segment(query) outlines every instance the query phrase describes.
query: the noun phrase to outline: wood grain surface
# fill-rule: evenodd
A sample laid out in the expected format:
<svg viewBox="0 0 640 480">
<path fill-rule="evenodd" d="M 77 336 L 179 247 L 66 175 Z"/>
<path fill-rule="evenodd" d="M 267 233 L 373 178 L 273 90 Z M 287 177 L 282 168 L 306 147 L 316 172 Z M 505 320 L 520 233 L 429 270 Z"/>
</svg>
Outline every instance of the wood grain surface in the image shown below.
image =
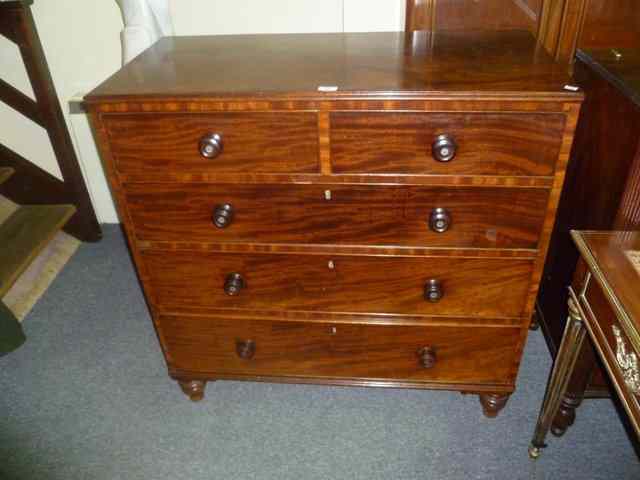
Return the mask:
<svg viewBox="0 0 640 480">
<path fill-rule="evenodd" d="M 437 97 L 473 93 L 477 98 L 509 93 L 524 99 L 574 98 L 579 102 L 580 95 L 564 92 L 563 87 L 570 79 L 566 65 L 558 64 L 540 48 L 532 34 L 526 31 L 417 32 L 335 33 L 272 35 L 231 35 L 163 38 L 148 50 L 136 58 L 85 98 L 91 103 L 178 98 L 190 98 L 196 103 L 205 98 L 226 97 L 258 98 L 302 96 L 320 98 L 344 97 L 360 94 L 372 97 L 379 95 L 417 95 Z M 318 86 L 338 86 L 338 91 L 325 94 L 318 91 Z"/>
<path fill-rule="evenodd" d="M 462 383 L 471 381 L 498 384 L 512 384 L 511 366 L 514 359 L 513 342 L 517 341 L 519 328 L 400 327 L 373 325 L 357 325 L 309 324 L 301 322 L 280 322 L 227 320 L 196 316 L 163 316 L 159 320 L 167 336 L 170 367 L 208 374 L 215 378 L 216 373 L 259 375 L 328 377 L 370 379 L 389 379 L 404 381 Z M 418 351 L 429 345 L 436 351 L 437 360 L 434 368 L 426 369 L 420 363 Z M 255 341 L 255 353 L 252 359 L 239 358 L 236 350 L 237 342 Z"/>
<path fill-rule="evenodd" d="M 268 310 L 296 310 L 326 312 L 407 314 L 412 315 L 451 315 L 475 317 L 518 317 L 522 314 L 528 291 L 528 282 L 532 268 L 532 261 L 504 259 L 453 259 L 433 257 L 388 257 L 358 256 L 225 254 L 184 252 L 144 251 L 143 256 L 149 271 L 152 286 L 160 308 L 176 311 L 195 305 L 205 308 Z M 229 273 L 240 273 L 246 284 L 238 296 L 228 296 L 222 288 Z M 433 303 L 424 299 L 424 286 L 431 279 L 437 279 L 441 284 L 443 295 L 440 301 Z"/>
<path fill-rule="evenodd" d="M 107 115 L 104 121 L 110 137 L 118 171 L 130 174 L 161 173 L 189 173 L 212 174 L 238 172 L 271 173 L 319 173 L 317 120 L 315 113 L 263 113 L 235 113 L 191 115 L 180 114 L 166 115 Z M 209 133 L 219 133 L 224 143 L 223 151 L 218 157 L 210 159 L 201 156 L 199 150 L 200 139 Z"/>
<path fill-rule="evenodd" d="M 543 189 L 425 188 L 408 186 L 278 185 L 219 185 L 131 184 L 126 187 L 126 198 L 139 240 L 185 240 L 205 242 L 284 243 L 453 247 L 517 248 L 537 248 L 539 234 L 545 215 L 548 191 Z M 437 233 L 429 229 L 428 220 L 433 208 L 447 208 L 453 221 L 448 232 Z M 215 206 L 226 203 L 233 204 L 235 219 L 225 230 L 214 227 L 211 219 Z M 331 200 L 325 199 L 329 190 Z"/>
<path fill-rule="evenodd" d="M 540 12 L 542 0 L 458 0 L 454 1 L 424 0 L 406 0 L 406 30 L 431 30 L 435 31 L 460 30 L 529 30 L 534 33 L 537 29 L 539 12 Z"/>
<path fill-rule="evenodd" d="M 564 115 L 556 114 L 532 114 L 427 113 L 340 112 L 331 114 L 331 150 L 334 173 L 400 173 L 407 174 L 553 176 L 555 163 L 559 152 Z M 458 145 L 456 157 L 448 162 L 439 162 L 432 155 L 432 145 L 436 137 L 444 133 L 453 138 Z"/>
<path fill-rule="evenodd" d="M 585 13 L 578 43 L 578 48 L 600 49 L 604 52 L 608 52 L 612 48 L 626 48 L 636 50 L 640 40 L 640 16 L 637 11 L 638 5 L 635 0 L 589 0 L 587 9 Z"/>
</svg>

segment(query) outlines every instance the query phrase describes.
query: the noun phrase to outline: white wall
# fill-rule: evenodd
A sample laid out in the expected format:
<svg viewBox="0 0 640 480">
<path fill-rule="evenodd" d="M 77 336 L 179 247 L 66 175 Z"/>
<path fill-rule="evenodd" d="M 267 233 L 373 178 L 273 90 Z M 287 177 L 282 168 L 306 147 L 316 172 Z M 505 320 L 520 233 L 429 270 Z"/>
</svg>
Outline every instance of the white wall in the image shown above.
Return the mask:
<svg viewBox="0 0 640 480">
<path fill-rule="evenodd" d="M 69 115 L 67 105 L 69 99 L 79 91 L 88 91 L 117 69 L 120 61 L 119 31 L 123 28 L 117 3 L 110 0 L 37 0 L 32 9 L 47 59 L 69 128 L 78 153 L 99 219 L 103 222 L 116 222 L 117 218 L 87 122 L 83 115 Z M 47 136 L 43 129 L 32 123 L 0 102 L 0 141 L 46 170 L 59 177 L 59 170 Z M 0 35 L 0 77 L 25 93 L 33 96 L 17 47 Z"/>
<path fill-rule="evenodd" d="M 117 218 L 86 117 L 80 114 L 68 114 L 67 102 L 79 92 L 87 92 L 119 68 L 120 56 L 119 32 L 123 28 L 116 0 L 37 0 L 32 8 L 54 81 L 99 219 L 103 223 L 118 222 Z M 170 0 L 176 35 L 362 31 L 385 31 L 402 30 L 404 23 L 404 0 Z M 43 130 L 0 103 L 0 141 L 58 177 L 59 171 L 46 135 Z M 33 96 L 16 47 L 0 35 L 0 77 L 29 95 Z"/>
</svg>

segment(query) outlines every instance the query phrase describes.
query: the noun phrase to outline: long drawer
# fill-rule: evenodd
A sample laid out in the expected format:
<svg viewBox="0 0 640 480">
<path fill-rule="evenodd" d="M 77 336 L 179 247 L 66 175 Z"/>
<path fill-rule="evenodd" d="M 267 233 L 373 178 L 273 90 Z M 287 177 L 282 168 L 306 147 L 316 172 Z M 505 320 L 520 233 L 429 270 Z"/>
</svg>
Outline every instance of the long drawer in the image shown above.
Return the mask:
<svg viewBox="0 0 640 480">
<path fill-rule="evenodd" d="M 261 173 L 312 173 L 319 172 L 317 121 L 316 113 L 301 113 L 256 112 L 250 113 L 192 114 L 165 114 L 159 115 L 127 114 L 104 116 L 104 123 L 108 132 L 117 170 L 127 174 L 139 174 L 152 173 L 156 176 L 164 174 L 211 174 L 244 172 Z M 216 158 L 207 158 L 200 153 L 200 141 L 212 134 L 219 135 L 209 154 Z"/>
<path fill-rule="evenodd" d="M 143 256 L 158 304 L 166 309 L 197 306 L 207 308 L 267 310 L 298 310 L 343 313 L 371 313 L 484 317 L 516 317 L 521 315 L 527 296 L 533 261 L 489 258 L 481 259 L 351 256 L 215 253 L 144 251 Z"/>
<path fill-rule="evenodd" d="M 546 212 L 548 191 L 544 189 L 531 189 L 395 186 L 299 185 L 265 184 L 261 185 L 147 184 L 128 184 L 125 191 L 127 203 L 138 239 L 164 241 L 331 244 L 340 245 L 376 245 L 505 248 L 537 248 L 539 235 Z M 218 219 L 226 215 L 216 228 L 212 216 Z"/>
<path fill-rule="evenodd" d="M 452 113 L 368 112 L 339 112 L 331 114 L 331 153 L 334 172 L 339 173 L 436 174 L 482 175 L 549 176 L 554 175 L 556 159 L 559 153 L 565 117 L 559 114 Z"/>
<path fill-rule="evenodd" d="M 290 322 L 229 320 L 195 316 L 160 316 L 159 323 L 164 336 L 167 356 L 170 366 L 175 369 L 202 374 L 214 374 L 347 379 L 373 379 L 414 382 L 511 384 L 516 358 L 516 347 L 522 332 L 518 328 L 407 326 L 367 325 Z"/>
</svg>

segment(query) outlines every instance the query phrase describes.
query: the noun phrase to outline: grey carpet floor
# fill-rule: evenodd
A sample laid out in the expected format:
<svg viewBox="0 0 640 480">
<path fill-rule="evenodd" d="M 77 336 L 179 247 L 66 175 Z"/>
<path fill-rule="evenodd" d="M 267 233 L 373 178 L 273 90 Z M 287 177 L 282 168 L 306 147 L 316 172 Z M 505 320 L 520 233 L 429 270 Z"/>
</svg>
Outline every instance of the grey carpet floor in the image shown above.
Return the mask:
<svg viewBox="0 0 640 480">
<path fill-rule="evenodd" d="M 579 411 L 576 424 L 563 439 L 550 438 L 550 446 L 536 463 L 528 460 L 527 449 L 550 367 L 550 359 L 540 332 L 530 335 L 516 391 L 500 418 L 484 419 L 476 396 L 447 392 L 221 382 L 209 384 L 204 401 L 192 404 L 169 377 L 119 228 L 107 225 L 102 243 L 82 246 L 24 322 L 28 340 L 23 348 L 0 359 L 0 479 L 72 480 L 77 479 L 386 479 L 640 479 L 640 462 L 609 399 L 586 401 Z"/>
</svg>

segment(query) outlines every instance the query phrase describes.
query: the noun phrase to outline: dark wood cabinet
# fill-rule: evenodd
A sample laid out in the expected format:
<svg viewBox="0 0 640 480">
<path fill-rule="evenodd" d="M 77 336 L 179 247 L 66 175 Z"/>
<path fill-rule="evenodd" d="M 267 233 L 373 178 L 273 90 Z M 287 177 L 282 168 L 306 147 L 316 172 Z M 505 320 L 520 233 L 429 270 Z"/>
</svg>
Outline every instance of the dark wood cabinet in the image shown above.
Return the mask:
<svg viewBox="0 0 640 480">
<path fill-rule="evenodd" d="M 451 31 L 470 31 L 527 30 L 536 36 L 539 42 L 556 60 L 569 64 L 573 64 L 576 48 L 636 48 L 640 43 L 640 17 L 637 0 L 438 0 L 406 0 L 406 30 Z"/>
<path fill-rule="evenodd" d="M 406 21 L 406 30 L 429 30 L 433 31 L 446 30 L 527 30 L 533 33 L 537 32 L 539 20 L 544 0 L 407 0 L 406 7 L 407 16 Z"/>
<path fill-rule="evenodd" d="M 574 147 L 560 204 L 538 298 L 538 316 L 553 356 L 557 352 L 567 318 L 567 290 L 579 256 L 569 234 L 570 229 L 591 230 L 637 230 L 640 226 L 640 57 L 636 50 L 624 49 L 615 50 L 579 50 L 575 71 L 575 81 L 585 90 L 586 96 L 576 133 Z M 577 367 L 573 385 L 564 401 L 552 431 L 561 435 L 574 420 L 574 410 L 581 400 L 585 381 L 588 385 L 587 392 L 589 396 L 608 395 L 608 386 L 600 369 L 591 370 L 587 362 L 584 369 Z"/>
<path fill-rule="evenodd" d="M 555 63 L 526 31 L 479 33 L 382 33 L 238 36 L 163 39 L 87 96 L 93 127 L 170 372 L 192 399 L 202 399 L 205 383 L 219 378 L 354 385 L 447 389 L 480 394 L 485 414 L 495 416 L 513 392 L 583 94 L 566 90 L 567 66 Z"/>
</svg>

